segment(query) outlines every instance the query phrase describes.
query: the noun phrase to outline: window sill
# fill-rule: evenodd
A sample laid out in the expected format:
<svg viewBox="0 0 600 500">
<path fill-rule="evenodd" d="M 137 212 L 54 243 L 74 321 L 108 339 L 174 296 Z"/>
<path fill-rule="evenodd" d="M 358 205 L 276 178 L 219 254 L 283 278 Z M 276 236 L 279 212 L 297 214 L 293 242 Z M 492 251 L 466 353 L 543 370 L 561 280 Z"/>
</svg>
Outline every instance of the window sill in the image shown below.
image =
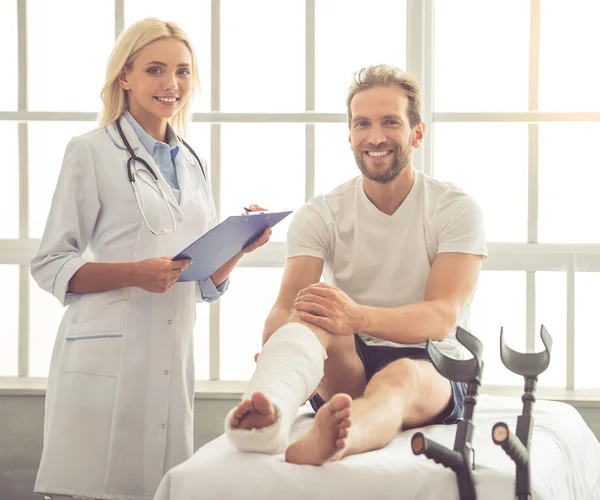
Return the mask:
<svg viewBox="0 0 600 500">
<path fill-rule="evenodd" d="M 236 399 L 241 397 L 246 386 L 247 382 L 243 381 L 196 381 L 195 394 L 195 399 Z M 25 377 L 0 377 L 0 396 L 45 396 L 47 382 L 47 378 Z"/>
<path fill-rule="evenodd" d="M 240 398 L 247 385 L 247 381 L 196 381 L 196 399 L 236 399 Z M 45 396 L 47 378 L 36 378 L 0 377 L 0 396 Z M 600 389 L 585 389 L 569 390 L 561 388 L 540 387 L 536 393 L 538 399 L 553 400 L 572 402 L 600 402 Z M 520 386 L 508 386 L 484 385 L 478 393 L 520 398 L 524 389 Z"/>
</svg>

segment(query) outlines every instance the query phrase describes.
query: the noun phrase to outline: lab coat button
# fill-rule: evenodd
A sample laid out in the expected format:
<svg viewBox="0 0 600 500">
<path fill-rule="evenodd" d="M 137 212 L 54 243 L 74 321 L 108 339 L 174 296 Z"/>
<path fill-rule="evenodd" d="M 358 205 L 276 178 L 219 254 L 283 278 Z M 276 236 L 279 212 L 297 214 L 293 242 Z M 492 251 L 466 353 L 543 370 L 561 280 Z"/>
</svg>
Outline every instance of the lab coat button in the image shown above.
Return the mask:
<svg viewBox="0 0 600 500">
<path fill-rule="evenodd" d="M 170 320 L 168 320 L 168 324 L 172 324 L 172 321 Z"/>
<path fill-rule="evenodd" d="M 168 369 L 167 371 L 166 369 L 164 372 L 165 375 L 168 375 L 169 373 Z"/>
<path fill-rule="evenodd" d="M 177 218 L 177 222 L 182 222 L 182 218 Z"/>
<path fill-rule="evenodd" d="M 164 429 L 166 426 L 165 424 L 162 424 L 161 427 L 162 428 Z"/>
</svg>

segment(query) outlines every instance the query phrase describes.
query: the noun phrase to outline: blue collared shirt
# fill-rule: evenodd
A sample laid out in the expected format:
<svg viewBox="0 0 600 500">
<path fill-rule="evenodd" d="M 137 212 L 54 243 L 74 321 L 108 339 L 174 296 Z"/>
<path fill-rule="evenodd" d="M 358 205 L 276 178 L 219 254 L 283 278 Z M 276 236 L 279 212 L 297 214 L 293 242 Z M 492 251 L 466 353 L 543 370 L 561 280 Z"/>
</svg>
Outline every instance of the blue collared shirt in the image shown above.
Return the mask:
<svg viewBox="0 0 600 500">
<path fill-rule="evenodd" d="M 145 149 L 150 154 L 165 180 L 169 184 L 178 203 L 180 203 L 180 199 L 181 195 L 176 172 L 175 159 L 179 151 L 179 146 L 176 135 L 171 126 L 167 124 L 166 134 L 167 144 L 157 140 L 150 136 L 138 123 L 127 109 L 124 115 L 133 128 Z"/>
<path fill-rule="evenodd" d="M 150 136 L 138 123 L 127 109 L 123 115 L 131 125 L 143 146 L 152 157 L 164 178 L 171 188 L 178 203 L 181 195 L 176 172 L 175 161 L 180 147 L 178 143 L 176 135 L 171 126 L 167 124 L 166 134 L 167 144 L 157 140 Z M 209 276 L 205 281 L 198 281 L 201 297 L 198 298 L 207 302 L 212 302 L 224 294 L 228 287 L 229 283 L 229 277 L 217 287 Z"/>
</svg>

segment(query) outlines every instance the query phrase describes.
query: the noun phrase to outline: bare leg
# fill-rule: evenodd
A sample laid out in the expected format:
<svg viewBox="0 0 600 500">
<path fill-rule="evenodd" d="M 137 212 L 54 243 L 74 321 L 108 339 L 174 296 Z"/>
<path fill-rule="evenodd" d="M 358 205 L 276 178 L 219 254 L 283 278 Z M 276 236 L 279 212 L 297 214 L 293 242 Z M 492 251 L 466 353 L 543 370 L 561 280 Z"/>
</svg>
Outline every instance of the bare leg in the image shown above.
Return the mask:
<svg viewBox="0 0 600 500">
<path fill-rule="evenodd" d="M 342 414 L 342 402 L 350 399 L 348 395 L 339 394 L 335 396 L 317 412 L 313 426 L 308 434 L 288 447 L 286 451 L 286 460 L 292 463 L 320 465 L 328 461 L 339 460 L 345 456 L 382 448 L 388 444 L 402 427 L 407 428 L 420 426 L 429 423 L 446 408 L 451 396 L 451 390 L 449 382 L 439 374 L 430 362 L 402 359 L 392 363 L 375 375 L 367 386 L 364 396 L 347 405 L 343 410 L 343 415 L 348 414 L 346 418 L 331 418 L 331 414 Z"/>
<path fill-rule="evenodd" d="M 308 434 L 288 447 L 285 454 L 286 461 L 291 463 L 302 464 L 320 465 L 328 461 L 339 458 L 348 450 L 350 429 L 352 424 L 352 400 L 349 395 L 340 393 L 335 395 L 324 405 L 318 411 L 315 417 L 315 421 Z"/>
</svg>

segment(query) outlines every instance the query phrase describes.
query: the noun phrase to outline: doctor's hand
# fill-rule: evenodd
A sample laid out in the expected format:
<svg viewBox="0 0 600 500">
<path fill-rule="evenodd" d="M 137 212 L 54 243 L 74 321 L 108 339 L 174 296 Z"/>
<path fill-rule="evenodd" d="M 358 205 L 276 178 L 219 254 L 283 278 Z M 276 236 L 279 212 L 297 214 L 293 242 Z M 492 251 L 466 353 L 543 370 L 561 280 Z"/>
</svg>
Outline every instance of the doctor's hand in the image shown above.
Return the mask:
<svg viewBox="0 0 600 500">
<path fill-rule="evenodd" d="M 181 273 L 191 265 L 192 261 L 187 259 L 172 261 L 170 257 L 162 257 L 158 258 L 153 258 L 134 263 L 134 285 L 149 292 L 162 293 L 166 291 L 174 285 Z"/>
<path fill-rule="evenodd" d="M 352 335 L 364 331 L 364 325 L 365 319 L 362 307 L 352 300 L 349 296 L 339 289 L 324 283 L 318 283 L 309 286 L 298 293 L 293 306 L 300 314 L 300 319 L 325 329 L 333 334 L 342 335 Z"/>
<path fill-rule="evenodd" d="M 248 208 L 244 207 L 246 215 L 247 214 L 253 212 L 268 212 L 268 209 L 255 204 L 251 204 L 246 207 Z"/>
<path fill-rule="evenodd" d="M 246 254 L 251 252 L 264 245 L 269 239 L 272 233 L 272 229 L 268 226 L 263 233 L 257 238 L 241 250 L 241 254 Z"/>
</svg>

